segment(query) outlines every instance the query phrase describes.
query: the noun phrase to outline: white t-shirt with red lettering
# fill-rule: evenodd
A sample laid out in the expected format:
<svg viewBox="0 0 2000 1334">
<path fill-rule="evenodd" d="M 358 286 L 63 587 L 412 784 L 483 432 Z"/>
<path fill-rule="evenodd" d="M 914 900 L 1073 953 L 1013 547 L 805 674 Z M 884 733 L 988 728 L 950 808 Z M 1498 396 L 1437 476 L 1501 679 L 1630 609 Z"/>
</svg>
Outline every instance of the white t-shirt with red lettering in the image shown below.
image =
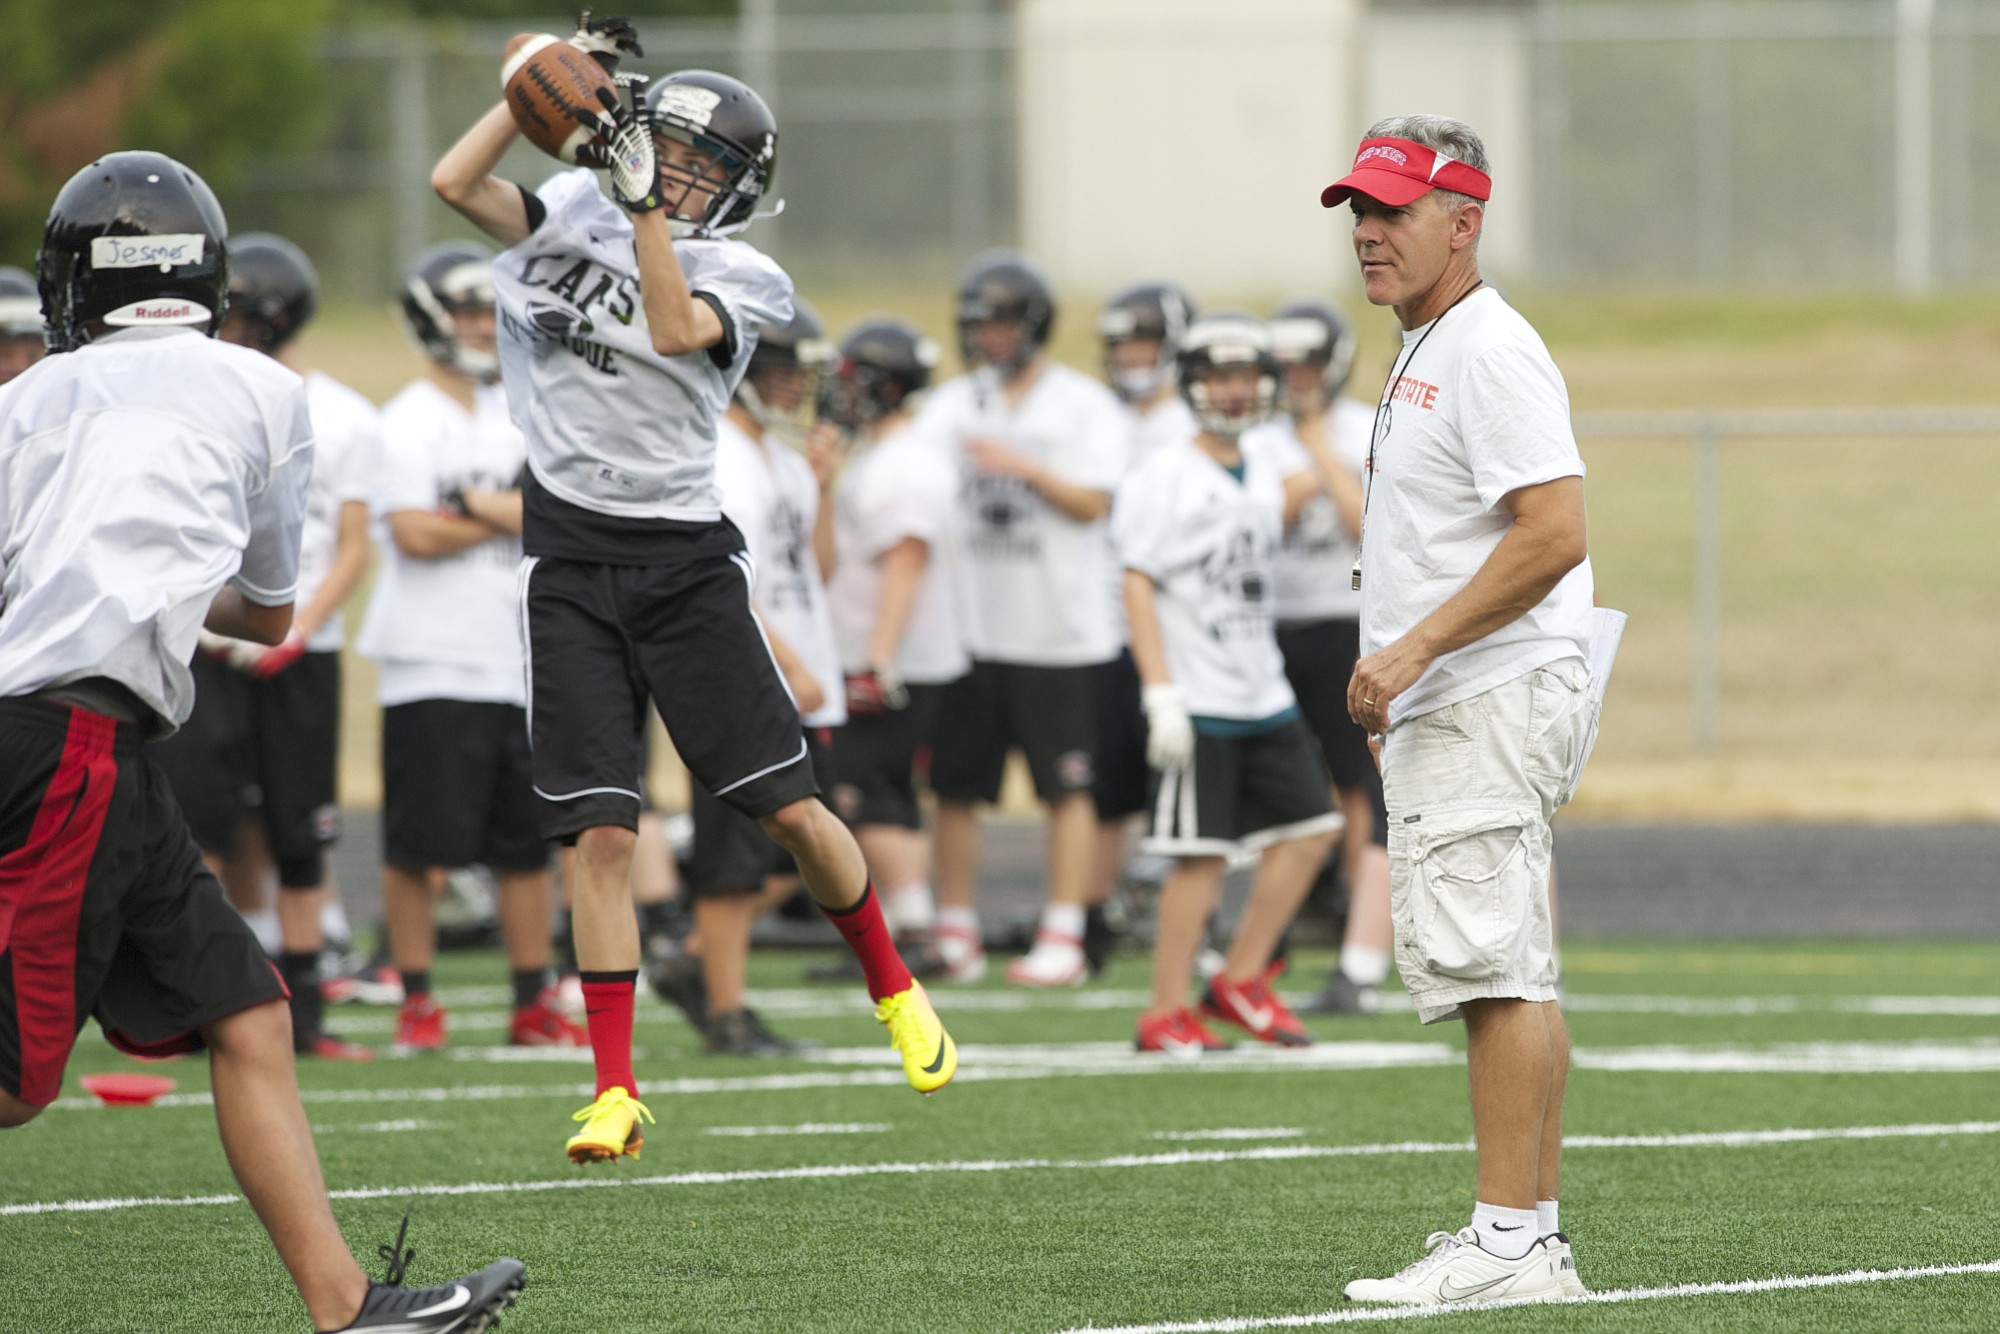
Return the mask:
<svg viewBox="0 0 2000 1334">
<path fill-rule="evenodd" d="M 1513 523 L 1501 500 L 1516 489 L 1585 473 L 1571 427 L 1566 387 L 1544 344 L 1531 326 L 1494 289 L 1478 290 L 1431 324 L 1407 332 L 1381 411 L 1362 540 L 1361 652 L 1367 655 L 1397 640 L 1468 583 Z M 1558 660 L 1586 657 L 1594 579 L 1586 559 L 1531 610 L 1471 645 L 1440 657 L 1389 708 L 1392 724 L 1468 699 Z"/>
</svg>

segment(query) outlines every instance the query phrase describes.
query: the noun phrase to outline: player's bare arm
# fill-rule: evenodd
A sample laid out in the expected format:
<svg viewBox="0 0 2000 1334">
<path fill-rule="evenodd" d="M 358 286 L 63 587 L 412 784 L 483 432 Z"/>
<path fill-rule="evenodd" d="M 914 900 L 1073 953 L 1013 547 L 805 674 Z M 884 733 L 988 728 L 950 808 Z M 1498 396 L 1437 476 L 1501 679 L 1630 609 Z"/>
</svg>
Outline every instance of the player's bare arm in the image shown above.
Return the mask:
<svg viewBox="0 0 2000 1334">
<path fill-rule="evenodd" d="M 826 701 L 824 689 L 795 650 L 779 635 L 771 630 L 768 620 L 758 611 L 757 617 L 776 662 L 801 715 L 812 713 L 824 706 Z"/>
<path fill-rule="evenodd" d="M 673 249 L 673 239 L 664 210 L 633 214 L 634 244 L 643 306 L 655 351 L 667 357 L 705 349 L 719 343 L 725 334 L 721 318 L 708 302 L 694 299 Z"/>
<path fill-rule="evenodd" d="M 214 597 L 204 621 L 205 628 L 218 635 L 269 645 L 281 643 L 291 629 L 294 608 L 291 602 L 273 606 L 262 605 L 246 598 L 235 588 L 225 587 Z"/>
<path fill-rule="evenodd" d="M 1517 489 L 1501 499 L 1513 522 L 1507 533 L 1464 587 L 1417 624 L 1407 636 L 1358 661 L 1348 691 L 1349 713 L 1356 723 L 1379 733 L 1386 728 L 1390 701 L 1414 684 L 1437 658 L 1487 636 L 1537 606 L 1568 573 L 1588 557 L 1583 479 L 1572 476 Z"/>
<path fill-rule="evenodd" d="M 996 441 L 977 438 L 966 441 L 966 450 L 980 472 L 991 475 L 1016 477 L 1024 481 L 1050 504 L 1076 522 L 1089 523 L 1104 519 L 1110 512 L 1112 500 L 1108 491 L 1066 481 L 1044 466 Z"/>
<path fill-rule="evenodd" d="M 830 580 L 837 563 L 837 555 L 834 491 L 841 457 L 838 428 L 830 422 L 818 421 L 809 431 L 804 442 L 804 454 L 818 484 L 820 497 L 811 539 L 815 558 L 822 580 Z"/>
<path fill-rule="evenodd" d="M 871 667 L 879 669 L 893 665 L 903 640 L 930 557 L 929 543 L 912 535 L 901 540 L 880 557 L 881 581 L 876 619 L 868 642 L 867 659 Z"/>
<path fill-rule="evenodd" d="M 371 547 L 368 532 L 368 507 L 365 501 L 346 501 L 339 509 L 335 556 L 332 566 L 304 608 L 294 618 L 293 634 L 307 639 L 335 614 L 357 587 L 366 571 Z"/>
<path fill-rule="evenodd" d="M 388 514 L 388 524 L 391 538 L 400 552 L 415 559 L 440 559 L 454 555 L 493 537 L 496 530 L 480 519 L 422 510 L 400 510 Z"/>
<path fill-rule="evenodd" d="M 1331 413 L 1322 413 L 1301 418 L 1297 425 L 1297 435 L 1312 460 L 1313 467 L 1307 475 L 1313 479 L 1316 491 L 1326 494 L 1332 502 L 1342 529 L 1352 538 L 1359 538 L 1365 499 L 1361 481 L 1335 456 L 1328 426 Z M 1287 491 L 1286 522 L 1291 523 L 1294 517 L 1288 478 Z"/>
<path fill-rule="evenodd" d="M 530 233 L 528 214 L 520 185 L 492 174 L 519 132 L 506 103 L 499 102 L 482 115 L 441 158 L 432 172 L 431 185 L 440 198 L 501 245 L 511 247 L 526 239 Z"/>
<path fill-rule="evenodd" d="M 497 532 L 520 535 L 523 524 L 523 498 L 518 488 L 504 491 L 469 490 L 463 493 L 462 500 L 468 515 Z"/>
<path fill-rule="evenodd" d="M 1157 613 L 1153 580 L 1139 571 L 1128 569 L 1123 574 L 1123 595 L 1128 620 L 1131 652 L 1143 686 L 1171 685 L 1174 681 L 1167 665 Z"/>
</svg>

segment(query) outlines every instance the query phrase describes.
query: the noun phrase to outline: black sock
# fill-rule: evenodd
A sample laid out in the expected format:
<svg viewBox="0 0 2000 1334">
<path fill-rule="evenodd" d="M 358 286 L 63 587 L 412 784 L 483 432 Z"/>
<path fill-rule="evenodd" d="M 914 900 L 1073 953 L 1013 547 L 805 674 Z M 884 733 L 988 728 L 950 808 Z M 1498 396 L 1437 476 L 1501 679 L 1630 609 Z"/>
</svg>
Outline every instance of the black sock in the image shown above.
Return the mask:
<svg viewBox="0 0 2000 1334">
<path fill-rule="evenodd" d="M 547 984 L 547 968 L 524 970 L 515 970 L 510 973 L 515 1007 L 519 1009 L 535 1006 Z"/>
<path fill-rule="evenodd" d="M 323 1005 L 318 968 L 319 957 L 317 952 L 284 951 L 279 955 L 279 972 L 289 992 L 295 1047 L 301 1048 L 319 1037 L 323 1019 Z"/>
<path fill-rule="evenodd" d="M 675 923 L 675 904 L 671 899 L 638 905 L 639 922 L 642 939 L 648 939 L 658 936 L 672 936 Z"/>
<path fill-rule="evenodd" d="M 431 975 L 429 969 L 406 971 L 402 973 L 403 988 L 406 1000 L 429 996 L 431 989 Z"/>
</svg>

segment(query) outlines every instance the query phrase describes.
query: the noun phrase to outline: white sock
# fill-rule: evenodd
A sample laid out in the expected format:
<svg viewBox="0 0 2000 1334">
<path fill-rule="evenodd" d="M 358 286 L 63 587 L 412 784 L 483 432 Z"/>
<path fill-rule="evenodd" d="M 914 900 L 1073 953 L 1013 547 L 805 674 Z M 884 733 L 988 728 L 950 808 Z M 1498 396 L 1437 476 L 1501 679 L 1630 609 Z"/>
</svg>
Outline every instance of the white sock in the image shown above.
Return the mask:
<svg viewBox="0 0 2000 1334">
<path fill-rule="evenodd" d="M 1517 1260 L 1526 1256 L 1539 1239 L 1537 1211 L 1532 1209 L 1510 1209 L 1482 1202 L 1476 1202 L 1472 1223 L 1482 1248 L 1503 1259 Z"/>
<path fill-rule="evenodd" d="M 351 925 L 341 900 L 330 894 L 323 904 L 320 916 L 322 931 L 328 941 L 351 941 L 352 935 Z"/>
<path fill-rule="evenodd" d="M 1344 944 L 1340 952 L 1339 969 L 1351 982 L 1363 987 L 1380 986 L 1386 978 L 1389 965 L 1389 954 L 1386 950 L 1355 944 Z"/>
<path fill-rule="evenodd" d="M 976 940 L 980 939 L 981 931 L 979 920 L 975 910 L 968 907 L 947 906 L 937 909 L 937 924 L 940 929 L 966 934 Z"/>
<path fill-rule="evenodd" d="M 927 881 L 918 880 L 890 891 L 886 896 L 883 906 L 886 919 L 893 932 L 919 931 L 928 930 L 937 922 L 937 915 L 931 887 Z"/>
<path fill-rule="evenodd" d="M 274 957 L 280 952 L 282 945 L 281 933 L 275 907 L 269 906 L 244 915 L 245 922 L 251 928 L 265 952 Z"/>
<path fill-rule="evenodd" d="M 1063 936 L 1073 941 L 1080 942 L 1084 934 L 1085 922 L 1085 909 L 1079 905 L 1065 904 L 1050 904 L 1044 909 L 1040 925 L 1042 930 Z"/>
<path fill-rule="evenodd" d="M 1557 1234 L 1560 1230 L 1558 1213 L 1559 1209 L 1559 1202 L 1555 1200 L 1538 1200 L 1535 1208 L 1539 1235 L 1544 1238 Z"/>
</svg>

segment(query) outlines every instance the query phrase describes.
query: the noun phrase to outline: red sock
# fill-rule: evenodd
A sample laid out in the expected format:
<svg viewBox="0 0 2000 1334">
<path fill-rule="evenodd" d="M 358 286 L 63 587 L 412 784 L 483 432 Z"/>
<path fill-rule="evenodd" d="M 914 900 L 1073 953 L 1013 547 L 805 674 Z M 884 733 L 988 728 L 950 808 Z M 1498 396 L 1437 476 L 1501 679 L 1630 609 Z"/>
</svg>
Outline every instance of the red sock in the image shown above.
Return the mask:
<svg viewBox="0 0 2000 1334">
<path fill-rule="evenodd" d="M 840 933 L 860 963 L 871 999 L 878 1001 L 906 990 L 913 984 L 913 978 L 896 948 L 879 906 L 871 881 L 866 885 L 862 898 L 851 908 L 839 911 L 822 906 L 822 910 Z"/>
<path fill-rule="evenodd" d="M 637 969 L 612 972 L 581 972 L 580 978 L 585 1004 L 587 1026 L 596 1067 L 596 1088 L 599 1096 L 612 1087 L 622 1087 L 635 1096 L 638 1092 L 632 1064 L 632 1042 Z"/>
</svg>

